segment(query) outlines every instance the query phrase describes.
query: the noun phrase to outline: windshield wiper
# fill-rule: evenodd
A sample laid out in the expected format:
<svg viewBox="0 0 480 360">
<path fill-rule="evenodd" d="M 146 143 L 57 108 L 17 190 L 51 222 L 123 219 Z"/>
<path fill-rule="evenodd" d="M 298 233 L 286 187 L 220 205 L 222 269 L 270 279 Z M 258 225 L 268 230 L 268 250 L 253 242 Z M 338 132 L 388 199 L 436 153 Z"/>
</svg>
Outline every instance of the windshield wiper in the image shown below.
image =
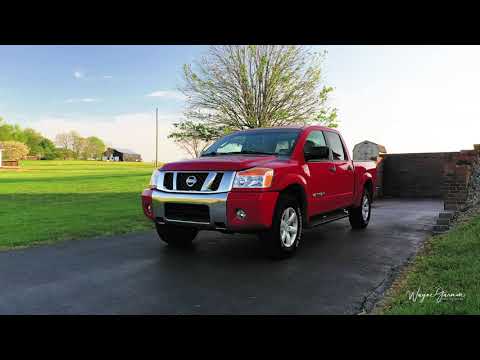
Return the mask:
<svg viewBox="0 0 480 360">
<path fill-rule="evenodd" d="M 218 155 L 218 153 L 216 152 L 210 152 L 208 153 L 202 154 L 201 157 L 214 156 Z"/>
<path fill-rule="evenodd" d="M 236 152 L 232 152 L 227 154 L 250 154 L 267 155 L 278 155 L 275 153 L 265 152 L 259 151 L 255 151 L 243 150 L 245 151 Z"/>
<path fill-rule="evenodd" d="M 222 153 L 212 152 L 206 153 L 201 155 L 201 157 L 213 156 L 222 155 L 234 155 L 243 154 L 262 155 L 279 155 L 275 153 L 256 151 L 250 151 L 244 150 L 246 151 L 232 152 L 228 152 Z"/>
</svg>

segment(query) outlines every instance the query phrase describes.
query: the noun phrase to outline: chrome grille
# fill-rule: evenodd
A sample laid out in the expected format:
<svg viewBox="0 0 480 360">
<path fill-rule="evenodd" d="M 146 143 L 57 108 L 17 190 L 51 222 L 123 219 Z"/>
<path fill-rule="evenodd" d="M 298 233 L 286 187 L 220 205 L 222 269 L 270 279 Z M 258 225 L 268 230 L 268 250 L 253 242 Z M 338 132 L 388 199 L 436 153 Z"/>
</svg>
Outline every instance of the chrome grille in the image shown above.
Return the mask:
<svg viewBox="0 0 480 360">
<path fill-rule="evenodd" d="M 235 175 L 235 171 L 160 171 L 157 181 L 157 189 L 168 192 L 193 193 L 214 193 L 227 192 L 231 190 Z"/>
<path fill-rule="evenodd" d="M 208 173 L 184 172 L 186 173 L 178 173 L 176 179 L 176 189 L 186 191 L 201 191 L 206 179 L 207 179 Z M 192 180 L 192 184 L 188 183 L 187 179 L 188 180 Z M 195 181 L 193 184 L 193 180 Z"/>
</svg>

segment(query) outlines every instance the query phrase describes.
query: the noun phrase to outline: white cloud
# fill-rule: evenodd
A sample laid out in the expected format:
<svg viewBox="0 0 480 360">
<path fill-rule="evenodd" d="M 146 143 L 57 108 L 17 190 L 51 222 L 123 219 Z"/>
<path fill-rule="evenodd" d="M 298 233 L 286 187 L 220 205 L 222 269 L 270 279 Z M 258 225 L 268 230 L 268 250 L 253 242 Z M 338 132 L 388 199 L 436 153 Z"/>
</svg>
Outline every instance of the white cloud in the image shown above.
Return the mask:
<svg viewBox="0 0 480 360">
<path fill-rule="evenodd" d="M 72 99 L 68 99 L 64 102 L 69 103 L 77 103 L 81 102 L 88 103 L 94 102 L 98 102 L 102 101 L 100 99 L 92 98 L 81 98 L 77 99 L 73 98 Z"/>
<path fill-rule="evenodd" d="M 183 100 L 186 98 L 185 97 L 182 93 L 178 91 L 168 90 L 158 90 L 160 91 L 155 91 L 151 93 L 146 95 L 146 96 L 151 97 L 158 97 L 168 99 Z"/>
<path fill-rule="evenodd" d="M 106 79 L 110 79 L 114 77 L 110 75 L 109 75 L 104 75 L 103 78 Z"/>
<path fill-rule="evenodd" d="M 83 78 L 84 78 L 84 73 L 83 73 L 79 71 L 74 71 L 73 76 L 78 79 Z"/>
<path fill-rule="evenodd" d="M 155 158 L 155 114 L 153 113 L 133 113 L 121 114 L 110 117 L 84 117 L 80 118 L 62 117 L 57 116 L 53 117 L 44 117 L 27 125 L 39 131 L 45 136 L 53 140 L 58 133 L 74 130 L 78 131 L 83 137 L 92 136 L 98 136 L 108 145 L 121 147 L 130 149 L 141 154 L 144 161 L 153 161 Z M 181 114 L 173 113 L 159 113 L 159 138 L 158 157 L 160 162 L 168 162 L 188 158 L 188 155 L 185 153 L 167 137 L 173 128 L 173 123 L 178 121 L 183 118 Z"/>
</svg>

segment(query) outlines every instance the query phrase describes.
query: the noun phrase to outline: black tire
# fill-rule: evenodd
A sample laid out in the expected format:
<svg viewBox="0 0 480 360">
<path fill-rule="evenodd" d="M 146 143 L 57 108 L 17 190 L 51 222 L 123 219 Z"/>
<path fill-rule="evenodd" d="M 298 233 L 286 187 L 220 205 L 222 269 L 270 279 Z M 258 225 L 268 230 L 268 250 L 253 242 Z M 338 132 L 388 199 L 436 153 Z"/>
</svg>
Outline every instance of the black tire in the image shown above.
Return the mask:
<svg viewBox="0 0 480 360">
<path fill-rule="evenodd" d="M 283 259 L 293 256 L 297 249 L 301 240 L 303 228 L 302 214 L 299 202 L 295 197 L 286 195 L 280 195 L 274 213 L 271 228 L 259 234 L 260 239 L 265 247 L 266 250 L 269 257 L 276 259 Z M 288 233 L 288 242 L 285 237 L 283 240 L 281 235 L 282 217 L 285 213 L 289 209 L 290 214 L 292 214 L 291 209 L 296 213 L 296 219 L 297 231 L 292 242 L 292 233 Z M 286 243 L 291 243 L 287 247 Z"/>
<path fill-rule="evenodd" d="M 363 229 L 367 227 L 369 223 L 371 215 L 371 205 L 372 195 L 367 188 L 364 188 L 361 201 L 360 206 L 355 208 L 351 208 L 349 211 L 349 220 L 351 225 L 353 229 Z M 364 216 L 363 209 L 364 201 L 368 201 L 368 216 Z"/>
<path fill-rule="evenodd" d="M 191 246 L 192 242 L 198 233 L 198 230 L 194 228 L 180 227 L 156 223 L 157 232 L 161 240 L 165 241 L 169 246 L 176 247 L 187 247 Z"/>
</svg>

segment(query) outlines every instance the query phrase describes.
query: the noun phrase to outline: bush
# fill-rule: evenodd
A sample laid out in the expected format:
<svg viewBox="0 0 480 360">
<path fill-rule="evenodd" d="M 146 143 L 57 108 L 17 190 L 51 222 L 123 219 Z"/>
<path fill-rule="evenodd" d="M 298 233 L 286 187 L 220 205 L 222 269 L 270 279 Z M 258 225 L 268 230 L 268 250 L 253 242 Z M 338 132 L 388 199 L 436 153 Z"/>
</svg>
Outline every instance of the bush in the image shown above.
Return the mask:
<svg viewBox="0 0 480 360">
<path fill-rule="evenodd" d="M 25 158 L 28 154 L 30 150 L 28 146 L 23 143 L 16 141 L 4 141 L 0 142 L 0 146 L 3 150 L 3 160 L 21 160 Z"/>
<path fill-rule="evenodd" d="M 72 150 L 68 149 L 65 149 L 57 148 L 55 154 L 56 154 L 55 157 L 57 159 L 67 160 L 71 160 L 75 159 L 75 154 Z"/>
</svg>

